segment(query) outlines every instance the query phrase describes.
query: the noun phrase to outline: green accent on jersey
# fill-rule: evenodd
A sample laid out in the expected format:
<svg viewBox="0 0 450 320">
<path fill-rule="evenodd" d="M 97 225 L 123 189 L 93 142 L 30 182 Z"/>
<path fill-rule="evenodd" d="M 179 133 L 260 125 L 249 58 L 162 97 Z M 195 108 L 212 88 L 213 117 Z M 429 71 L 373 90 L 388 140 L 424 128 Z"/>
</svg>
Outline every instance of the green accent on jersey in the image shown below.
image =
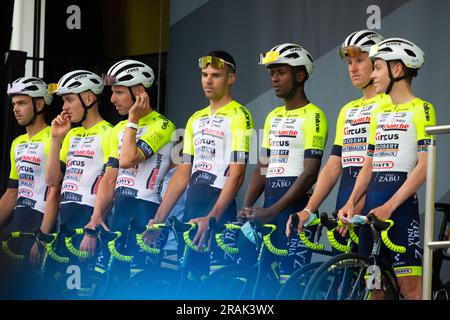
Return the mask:
<svg viewBox="0 0 450 320">
<path fill-rule="evenodd" d="M 415 97 L 415 99 L 407 103 L 398 105 L 390 104 L 379 107 L 373 114 L 370 125 L 370 133 L 368 155 L 373 157 L 373 171 L 398 172 L 410 172 L 416 165 L 418 157 L 416 153 L 427 151 L 427 147 L 431 140 L 431 136 L 425 132 L 425 127 L 436 125 L 436 118 L 434 106 L 430 103 Z"/>
<path fill-rule="evenodd" d="M 17 205 L 30 207 L 44 213 L 45 207 L 47 188 L 45 181 L 45 168 L 50 147 L 51 134 L 49 125 L 29 139 L 28 134 L 24 134 L 16 138 L 12 143 L 10 153 L 11 169 L 9 178 L 11 180 L 18 181 L 18 198 Z"/>
<path fill-rule="evenodd" d="M 84 129 L 82 126 L 74 128 L 69 131 L 64 139 L 60 152 L 60 161 L 64 163 L 66 168 L 62 184 L 61 195 L 61 203 L 75 202 L 94 207 L 95 203 L 95 197 L 101 176 L 103 175 L 110 151 L 110 137 L 112 130 L 112 125 L 103 119 L 89 129 Z"/>
<path fill-rule="evenodd" d="M 200 175 L 202 172 L 214 178 L 208 179 L 204 179 L 200 182 L 195 183 L 205 183 L 221 189 L 224 185 L 227 177 L 227 173 L 230 163 L 236 162 L 241 163 L 245 163 L 248 157 L 253 130 L 253 120 L 251 114 L 244 106 L 233 100 L 226 105 L 218 109 L 215 114 L 211 114 L 211 107 L 209 106 L 194 113 L 187 122 L 184 141 L 183 152 L 184 162 L 189 162 L 193 164 L 192 174 Z"/>
</svg>

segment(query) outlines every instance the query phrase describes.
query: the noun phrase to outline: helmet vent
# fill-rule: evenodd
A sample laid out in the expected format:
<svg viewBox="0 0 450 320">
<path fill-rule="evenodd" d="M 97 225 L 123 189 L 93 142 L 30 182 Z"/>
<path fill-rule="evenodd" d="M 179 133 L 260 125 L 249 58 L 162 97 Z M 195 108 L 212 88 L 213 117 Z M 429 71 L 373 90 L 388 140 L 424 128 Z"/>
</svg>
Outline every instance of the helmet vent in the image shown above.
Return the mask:
<svg viewBox="0 0 450 320">
<path fill-rule="evenodd" d="M 408 49 L 404 49 L 404 50 L 409 56 L 416 57 L 416 55 L 413 51 Z"/>
</svg>

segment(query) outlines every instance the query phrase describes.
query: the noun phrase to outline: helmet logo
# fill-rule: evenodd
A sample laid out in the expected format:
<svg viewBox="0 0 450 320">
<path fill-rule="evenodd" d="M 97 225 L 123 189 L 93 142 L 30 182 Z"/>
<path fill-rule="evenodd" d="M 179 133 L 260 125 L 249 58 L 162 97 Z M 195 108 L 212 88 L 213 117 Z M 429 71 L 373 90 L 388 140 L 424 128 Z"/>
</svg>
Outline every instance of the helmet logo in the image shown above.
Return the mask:
<svg viewBox="0 0 450 320">
<path fill-rule="evenodd" d="M 140 69 L 136 67 L 131 69 L 130 69 L 126 71 L 126 73 L 130 73 L 135 72 L 139 70 Z"/>
</svg>

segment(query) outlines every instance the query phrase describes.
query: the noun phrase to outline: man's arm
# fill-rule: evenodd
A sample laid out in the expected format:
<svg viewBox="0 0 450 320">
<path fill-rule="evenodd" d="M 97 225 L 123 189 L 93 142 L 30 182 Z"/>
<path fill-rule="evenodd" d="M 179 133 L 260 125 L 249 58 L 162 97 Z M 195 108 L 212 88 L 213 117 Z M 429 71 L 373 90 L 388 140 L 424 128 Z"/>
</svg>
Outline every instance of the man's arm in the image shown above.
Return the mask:
<svg viewBox="0 0 450 320">
<path fill-rule="evenodd" d="M 342 169 L 341 158 L 337 156 L 331 155 L 328 160 L 326 164 L 322 169 L 319 175 L 313 194 L 309 200 L 306 207 L 312 212 L 316 211 L 330 193 L 333 188 L 337 182 L 342 173 Z"/>
<path fill-rule="evenodd" d="M 163 223 L 169 215 L 172 209 L 175 205 L 180 197 L 186 189 L 191 175 L 192 168 L 192 164 L 185 163 L 177 166 L 176 170 L 170 180 L 165 193 L 163 200 L 160 205 L 156 213 L 154 218 L 149 221 L 149 223 Z"/>
<path fill-rule="evenodd" d="M 260 196 L 263 192 L 265 187 L 266 172 L 268 165 L 263 163 L 267 163 L 269 162 L 261 160 L 256 166 L 255 170 L 254 170 L 248 185 L 246 193 L 244 199 L 243 206 L 244 208 L 248 207 L 252 207 L 256 201 Z"/>
<path fill-rule="evenodd" d="M 18 189 L 16 188 L 7 188 L 6 192 L 3 195 L 0 199 L 0 229 L 4 227 L 4 225 L 11 215 L 14 208 L 16 204 L 17 200 Z"/>
<path fill-rule="evenodd" d="M 306 193 L 309 191 L 316 181 L 320 169 L 321 161 L 320 159 L 315 159 L 309 158 L 304 160 L 304 169 L 303 173 L 299 176 L 288 190 L 275 204 L 268 208 L 268 213 L 272 218 L 276 216 L 285 209 L 287 208 L 300 198 L 305 197 Z"/>
<path fill-rule="evenodd" d="M 47 197 L 45 209 L 45 213 L 41 225 L 41 229 L 44 233 L 48 233 L 52 232 L 52 231 L 57 219 L 59 206 L 60 202 L 60 194 L 61 190 L 59 186 L 57 187 L 49 187 Z"/>
<path fill-rule="evenodd" d="M 99 188 L 97 192 L 96 200 L 94 210 L 90 221 L 86 227 L 90 229 L 95 229 L 99 224 L 103 224 L 106 219 L 106 216 L 111 206 L 113 200 L 115 188 L 116 181 L 118 173 L 118 169 L 116 168 L 107 167 L 105 172 L 99 184 Z"/>
<path fill-rule="evenodd" d="M 379 207 L 372 210 L 371 211 L 376 217 L 384 221 L 384 220 L 389 219 L 393 212 L 418 190 L 425 180 L 426 178 L 427 156 L 427 152 L 418 152 L 418 161 L 416 165 L 400 188 L 397 191 L 386 203 Z"/>
<path fill-rule="evenodd" d="M 49 153 L 47 159 L 45 171 L 45 180 L 46 184 L 50 187 L 54 187 L 58 186 L 61 182 L 63 178 L 63 174 L 61 170 L 60 151 L 62 145 L 63 137 L 54 137 L 52 136 L 51 140 Z"/>
</svg>

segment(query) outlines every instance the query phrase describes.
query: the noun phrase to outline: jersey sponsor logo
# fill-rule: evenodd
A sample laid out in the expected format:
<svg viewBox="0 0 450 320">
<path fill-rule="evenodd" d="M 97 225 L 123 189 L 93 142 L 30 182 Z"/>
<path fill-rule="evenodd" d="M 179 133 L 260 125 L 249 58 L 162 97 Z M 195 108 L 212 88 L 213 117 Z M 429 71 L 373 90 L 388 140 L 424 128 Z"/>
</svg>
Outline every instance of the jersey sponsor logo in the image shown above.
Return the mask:
<svg viewBox="0 0 450 320">
<path fill-rule="evenodd" d="M 31 189 L 25 188 L 20 188 L 18 191 L 18 196 L 22 196 L 32 198 L 34 195 L 33 191 Z"/>
<path fill-rule="evenodd" d="M 250 115 L 248 111 L 242 106 L 239 107 L 240 109 L 244 114 L 246 125 L 246 129 L 250 129 L 251 128 L 251 124 Z"/>
<path fill-rule="evenodd" d="M 377 141 L 392 140 L 398 140 L 399 138 L 399 134 L 381 134 L 380 132 L 376 132 L 376 134 L 375 138 Z"/>
<path fill-rule="evenodd" d="M 136 177 L 138 173 L 137 165 L 136 167 L 128 169 L 120 169 L 120 173 L 119 176 L 125 175 L 126 176 L 132 177 Z"/>
<path fill-rule="evenodd" d="M 362 117 L 354 119 L 351 120 L 350 123 L 352 126 L 363 124 L 369 124 L 370 122 L 371 117 L 369 116 L 365 116 L 363 117 Z"/>
<path fill-rule="evenodd" d="M 24 173 L 20 173 L 19 176 L 19 180 L 25 181 L 26 180 L 34 181 L 34 176 L 30 174 Z"/>
<path fill-rule="evenodd" d="M 314 137 L 313 135 L 312 146 L 312 147 L 320 149 L 324 147 L 325 143 L 325 137 L 315 135 Z"/>
<path fill-rule="evenodd" d="M 19 197 L 17 201 L 17 204 L 20 205 L 29 207 L 34 208 L 37 201 L 36 201 L 32 199 L 21 197 Z"/>
<path fill-rule="evenodd" d="M 382 183 L 388 183 L 399 182 L 401 178 L 400 175 L 394 174 L 383 174 L 385 175 L 381 175 L 377 176 L 377 182 Z"/>
<path fill-rule="evenodd" d="M 367 129 L 366 127 L 351 129 L 347 128 L 349 127 L 344 127 L 344 135 L 348 136 L 348 135 L 365 134 L 367 133 Z"/>
<path fill-rule="evenodd" d="M 206 128 L 202 130 L 202 134 L 208 135 L 220 138 L 223 138 L 225 136 L 225 132 L 222 130 L 207 128 Z"/>
<path fill-rule="evenodd" d="M 287 138 L 293 138 L 297 137 L 298 133 L 298 131 L 296 130 L 270 130 L 269 134 L 272 134 L 278 137 Z"/>
<path fill-rule="evenodd" d="M 346 164 L 351 164 L 362 165 L 364 162 L 365 158 L 362 156 L 346 156 L 342 158 L 343 163 Z"/>
<path fill-rule="evenodd" d="M 366 144 L 367 142 L 367 137 L 356 137 L 354 138 L 347 138 L 343 139 L 343 143 L 344 145 L 357 144 Z"/>
<path fill-rule="evenodd" d="M 194 141 L 194 145 L 197 146 L 204 144 L 202 145 L 208 145 L 215 146 L 215 140 L 211 139 L 203 138 L 196 138 Z"/>
<path fill-rule="evenodd" d="M 352 152 L 362 152 L 366 150 L 366 145 L 355 145 L 353 146 L 346 146 L 342 147 L 342 151 L 343 153 Z"/>
<path fill-rule="evenodd" d="M 424 103 L 423 108 L 424 108 L 425 118 L 427 122 L 430 121 L 430 108 L 428 104 L 429 103 Z"/>
<path fill-rule="evenodd" d="M 42 159 L 40 157 L 28 155 L 22 155 L 21 160 L 22 162 L 29 163 L 35 165 L 40 165 L 42 161 Z"/>
<path fill-rule="evenodd" d="M 74 183 L 70 182 L 64 182 L 62 186 L 62 188 L 63 190 L 78 191 L 78 185 Z"/>
<path fill-rule="evenodd" d="M 195 177 L 193 181 L 193 184 L 207 184 L 212 185 L 215 181 L 217 177 L 214 175 L 210 173 L 199 171 L 198 170 L 195 174 Z"/>
<path fill-rule="evenodd" d="M 392 123 L 390 124 L 385 124 L 381 125 L 382 129 L 385 131 L 389 131 L 393 130 L 398 131 L 407 131 L 410 126 L 408 123 Z"/>
<path fill-rule="evenodd" d="M 201 170 L 210 171 L 212 169 L 212 165 L 210 163 L 204 162 L 197 162 L 199 163 L 195 163 L 194 168 L 194 170 Z"/>
<path fill-rule="evenodd" d="M 79 174 L 79 175 L 83 174 L 84 170 L 85 169 L 75 168 L 71 168 L 66 170 L 66 174 Z"/>
<path fill-rule="evenodd" d="M 267 170 L 267 175 L 280 175 L 284 173 L 285 171 L 286 170 L 282 167 L 269 167 Z"/>
<path fill-rule="evenodd" d="M 288 188 L 292 185 L 292 181 L 283 179 L 277 179 L 274 181 L 270 181 L 270 186 L 272 189 L 283 188 Z"/>
<path fill-rule="evenodd" d="M 75 157 L 81 157 L 91 159 L 95 156 L 95 150 L 73 150 L 75 151 L 71 151 L 68 153 L 69 157 L 71 155 Z"/>
<path fill-rule="evenodd" d="M 61 196 L 62 196 L 62 201 L 69 201 L 82 202 L 82 195 L 71 192 L 66 191 L 64 192 L 63 192 Z"/>
<path fill-rule="evenodd" d="M 273 155 L 288 156 L 289 154 L 289 150 L 281 149 L 277 149 L 279 150 L 271 150 L 270 153 L 271 157 Z"/>
<path fill-rule="evenodd" d="M 289 145 L 289 141 L 281 140 L 283 141 L 269 139 L 269 145 L 272 147 L 288 147 Z"/>
<path fill-rule="evenodd" d="M 320 121 L 321 123 L 320 115 L 319 113 L 315 113 L 315 124 L 316 132 L 319 133 L 320 131 Z"/>
<path fill-rule="evenodd" d="M 392 169 L 394 166 L 394 162 L 392 161 L 374 161 L 373 163 L 373 167 L 376 169 Z"/>
<path fill-rule="evenodd" d="M 26 180 L 19 180 L 18 184 L 20 187 L 33 188 L 34 188 L 34 181 Z"/>
<path fill-rule="evenodd" d="M 147 188 L 150 190 L 154 190 L 155 185 L 160 171 L 162 160 L 163 155 L 159 153 L 157 155 L 157 159 L 156 164 L 150 176 L 149 181 Z"/>
<path fill-rule="evenodd" d="M 34 173 L 34 169 L 31 167 L 26 166 L 23 165 L 19 166 L 18 171 L 19 172 L 23 172 Z"/>
<path fill-rule="evenodd" d="M 119 186 L 126 186 L 133 187 L 135 184 L 135 180 L 127 177 L 119 177 L 116 182 L 116 185 Z"/>
<path fill-rule="evenodd" d="M 66 167 L 69 168 L 73 166 L 84 167 L 85 165 L 85 161 L 81 160 L 75 160 L 69 159 L 67 162 Z"/>
<path fill-rule="evenodd" d="M 389 149 L 394 149 L 398 151 L 399 147 L 399 144 L 397 143 L 381 143 L 376 145 L 376 150 Z"/>
<path fill-rule="evenodd" d="M 116 194 L 121 195 L 119 196 L 137 197 L 138 191 L 138 190 L 122 186 L 121 186 L 117 188 L 116 189 Z"/>
<path fill-rule="evenodd" d="M 286 163 L 288 162 L 288 158 L 286 157 L 281 157 L 277 156 L 273 157 L 271 156 L 269 163 Z"/>
</svg>

